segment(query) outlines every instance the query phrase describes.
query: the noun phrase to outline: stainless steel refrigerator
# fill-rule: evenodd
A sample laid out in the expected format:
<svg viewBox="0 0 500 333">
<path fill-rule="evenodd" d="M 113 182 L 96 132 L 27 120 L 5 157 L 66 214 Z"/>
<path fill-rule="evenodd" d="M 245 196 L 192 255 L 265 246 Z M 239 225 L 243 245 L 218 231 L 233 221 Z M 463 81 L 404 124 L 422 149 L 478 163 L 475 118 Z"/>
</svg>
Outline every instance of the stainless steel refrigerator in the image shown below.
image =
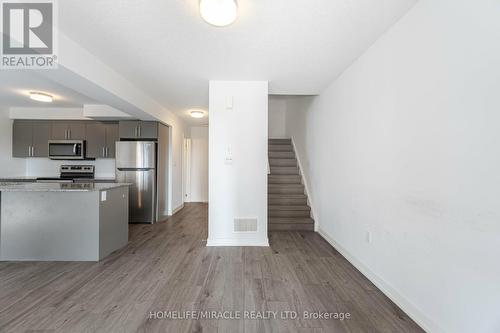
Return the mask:
<svg viewBox="0 0 500 333">
<path fill-rule="evenodd" d="M 133 184 L 129 188 L 129 223 L 155 223 L 158 218 L 158 210 L 157 212 L 158 198 L 157 167 L 157 142 L 151 141 L 121 141 L 116 143 L 116 178 L 118 182 L 129 183 Z"/>
</svg>

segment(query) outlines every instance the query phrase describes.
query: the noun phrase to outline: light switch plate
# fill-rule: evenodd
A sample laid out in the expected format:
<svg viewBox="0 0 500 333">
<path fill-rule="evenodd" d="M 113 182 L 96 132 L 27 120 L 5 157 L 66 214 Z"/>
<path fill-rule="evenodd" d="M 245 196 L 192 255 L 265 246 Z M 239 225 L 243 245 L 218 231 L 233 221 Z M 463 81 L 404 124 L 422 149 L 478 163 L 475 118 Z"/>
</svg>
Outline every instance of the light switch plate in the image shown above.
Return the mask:
<svg viewBox="0 0 500 333">
<path fill-rule="evenodd" d="M 226 109 L 231 110 L 233 109 L 233 96 L 227 96 L 226 99 Z"/>
<path fill-rule="evenodd" d="M 106 191 L 102 191 L 101 194 L 101 202 L 103 202 L 107 200 L 107 193 Z"/>
</svg>

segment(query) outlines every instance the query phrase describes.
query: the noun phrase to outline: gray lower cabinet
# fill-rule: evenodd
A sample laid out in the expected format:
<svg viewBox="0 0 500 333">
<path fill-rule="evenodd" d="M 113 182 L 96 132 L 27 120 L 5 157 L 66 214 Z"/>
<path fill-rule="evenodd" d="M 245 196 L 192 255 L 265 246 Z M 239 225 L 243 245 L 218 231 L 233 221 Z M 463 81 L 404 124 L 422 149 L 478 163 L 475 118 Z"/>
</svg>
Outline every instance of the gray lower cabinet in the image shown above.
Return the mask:
<svg viewBox="0 0 500 333">
<path fill-rule="evenodd" d="M 86 125 L 86 121 L 52 121 L 51 132 L 51 140 L 85 140 Z"/>
<path fill-rule="evenodd" d="M 115 158 L 115 142 L 119 140 L 118 131 L 118 123 L 98 122 L 90 122 L 86 124 L 87 157 L 94 158 Z"/>
<path fill-rule="evenodd" d="M 158 123 L 154 121 L 120 121 L 119 126 L 119 137 L 122 139 L 158 139 Z"/>
<path fill-rule="evenodd" d="M 28 157 L 48 157 L 48 142 L 50 137 L 51 129 L 50 122 L 48 121 L 15 120 L 13 126 L 13 142 L 12 153 L 13 157 L 23 158 Z"/>
</svg>

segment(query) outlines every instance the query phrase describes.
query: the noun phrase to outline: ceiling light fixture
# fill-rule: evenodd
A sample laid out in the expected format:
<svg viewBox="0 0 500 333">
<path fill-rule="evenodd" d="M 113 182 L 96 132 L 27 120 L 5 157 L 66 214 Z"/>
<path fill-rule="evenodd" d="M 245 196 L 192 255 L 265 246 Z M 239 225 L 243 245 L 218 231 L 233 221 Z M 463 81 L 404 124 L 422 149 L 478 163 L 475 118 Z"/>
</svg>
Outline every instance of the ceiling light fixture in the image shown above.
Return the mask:
<svg viewBox="0 0 500 333">
<path fill-rule="evenodd" d="M 51 96 L 51 95 L 39 92 L 30 92 L 29 94 L 31 99 L 36 101 L 48 103 L 53 102 L 53 96 Z"/>
<path fill-rule="evenodd" d="M 212 25 L 220 27 L 229 25 L 234 22 L 237 16 L 237 5 L 235 0 L 200 0 L 200 14 L 203 19 L 208 23 Z"/>
<path fill-rule="evenodd" d="M 204 116 L 204 112 L 200 110 L 194 110 L 190 112 L 191 117 L 196 118 L 203 118 Z"/>
</svg>

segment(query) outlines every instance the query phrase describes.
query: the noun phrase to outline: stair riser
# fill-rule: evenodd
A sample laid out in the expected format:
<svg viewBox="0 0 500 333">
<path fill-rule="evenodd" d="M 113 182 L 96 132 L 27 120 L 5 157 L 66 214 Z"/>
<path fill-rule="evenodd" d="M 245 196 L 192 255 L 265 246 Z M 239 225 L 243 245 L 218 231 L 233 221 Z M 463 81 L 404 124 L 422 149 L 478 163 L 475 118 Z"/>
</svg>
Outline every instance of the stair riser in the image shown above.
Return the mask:
<svg viewBox="0 0 500 333">
<path fill-rule="evenodd" d="M 269 139 L 268 142 L 269 144 L 276 145 L 283 145 L 283 144 L 287 145 L 291 145 L 291 139 Z"/>
<path fill-rule="evenodd" d="M 295 155 L 294 152 L 286 152 L 276 151 L 272 151 L 268 153 L 268 157 L 271 159 L 282 159 L 280 158 L 289 159 L 287 158 L 295 159 Z"/>
<path fill-rule="evenodd" d="M 304 189 L 302 188 L 268 188 L 268 194 L 304 194 Z"/>
<path fill-rule="evenodd" d="M 270 175 L 268 178 L 268 184 L 301 184 L 301 180 L 300 176 L 296 175 Z"/>
<path fill-rule="evenodd" d="M 278 224 L 270 223 L 268 226 L 268 231 L 314 231 L 314 225 L 312 224 Z"/>
<path fill-rule="evenodd" d="M 283 218 L 290 217 L 303 217 L 305 218 L 310 217 L 310 212 L 308 211 L 268 211 L 268 216 L 269 218 L 278 217 L 285 217 Z"/>
<path fill-rule="evenodd" d="M 269 198 L 268 201 L 268 205 L 306 205 L 307 203 L 307 199 L 305 198 Z"/>
<path fill-rule="evenodd" d="M 287 166 L 293 167 L 297 167 L 297 161 L 294 159 L 271 159 L 270 158 L 269 163 L 271 167 L 282 167 L 280 166 L 289 167 Z"/>
<path fill-rule="evenodd" d="M 299 171 L 298 168 L 294 167 L 271 167 L 271 174 L 274 175 L 299 175 Z"/>
<path fill-rule="evenodd" d="M 284 151 L 289 152 L 293 152 L 293 149 L 291 145 L 269 145 L 268 147 L 268 151 L 270 152 L 274 152 L 278 151 L 282 152 Z"/>
</svg>

